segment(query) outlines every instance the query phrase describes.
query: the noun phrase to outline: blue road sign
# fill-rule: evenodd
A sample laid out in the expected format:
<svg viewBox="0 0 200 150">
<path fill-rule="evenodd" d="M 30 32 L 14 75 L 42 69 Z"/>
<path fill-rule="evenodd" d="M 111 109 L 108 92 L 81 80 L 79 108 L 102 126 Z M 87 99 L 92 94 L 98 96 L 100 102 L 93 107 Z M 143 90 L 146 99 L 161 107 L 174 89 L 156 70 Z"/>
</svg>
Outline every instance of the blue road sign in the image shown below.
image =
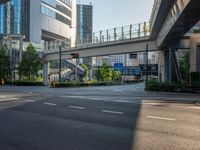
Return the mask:
<svg viewBox="0 0 200 150">
<path fill-rule="evenodd" d="M 122 71 L 124 67 L 123 68 L 123 63 L 115 63 L 114 66 L 114 70 L 117 71 Z"/>
</svg>

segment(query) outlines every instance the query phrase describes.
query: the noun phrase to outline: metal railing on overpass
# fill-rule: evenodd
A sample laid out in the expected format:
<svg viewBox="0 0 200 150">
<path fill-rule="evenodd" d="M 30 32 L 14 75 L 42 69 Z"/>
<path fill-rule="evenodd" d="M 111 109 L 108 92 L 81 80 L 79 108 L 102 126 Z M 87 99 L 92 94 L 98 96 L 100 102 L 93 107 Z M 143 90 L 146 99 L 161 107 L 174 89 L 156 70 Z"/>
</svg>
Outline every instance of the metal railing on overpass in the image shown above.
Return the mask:
<svg viewBox="0 0 200 150">
<path fill-rule="evenodd" d="M 150 27 L 148 22 L 144 22 L 144 23 L 137 24 L 133 24 L 126 26 L 104 30 L 96 32 L 95 32 L 91 35 L 87 35 L 82 39 L 84 40 L 75 41 L 77 42 L 72 44 L 76 46 L 74 47 L 82 47 L 96 45 L 104 44 L 109 43 L 116 42 L 120 42 L 133 39 L 138 40 L 142 38 L 149 37 L 150 35 Z"/>
</svg>

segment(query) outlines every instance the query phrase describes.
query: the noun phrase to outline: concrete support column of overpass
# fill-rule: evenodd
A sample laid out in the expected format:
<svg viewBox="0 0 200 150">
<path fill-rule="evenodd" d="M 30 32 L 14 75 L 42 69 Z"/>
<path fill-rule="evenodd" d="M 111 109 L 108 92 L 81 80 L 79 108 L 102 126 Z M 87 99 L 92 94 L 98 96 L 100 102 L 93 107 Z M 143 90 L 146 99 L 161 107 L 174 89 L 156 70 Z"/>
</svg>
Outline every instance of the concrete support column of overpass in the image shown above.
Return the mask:
<svg viewBox="0 0 200 150">
<path fill-rule="evenodd" d="M 172 50 L 170 49 L 166 51 L 159 51 L 159 69 L 158 67 L 159 73 L 159 81 L 162 82 L 172 82 L 172 59 L 171 54 L 172 56 Z"/>
<path fill-rule="evenodd" d="M 159 69 L 158 67 L 159 73 L 159 82 L 171 82 L 172 80 L 172 62 L 170 54 L 171 56 L 171 50 L 167 51 L 169 50 L 166 51 L 159 51 Z"/>
<path fill-rule="evenodd" d="M 48 77 L 49 71 L 49 62 L 45 61 L 47 62 L 44 62 L 43 67 L 43 84 L 45 85 L 49 85 L 49 75 Z"/>
<path fill-rule="evenodd" d="M 178 68 L 177 59 L 176 61 L 175 51 L 174 53 L 173 49 L 169 48 L 168 50 L 164 51 L 159 51 L 159 81 L 162 82 L 168 82 L 177 81 L 181 81 L 180 73 Z"/>
<path fill-rule="evenodd" d="M 158 53 L 159 62 L 158 73 L 159 78 L 159 82 L 164 82 L 165 80 L 165 52 L 160 50 Z"/>
<path fill-rule="evenodd" d="M 200 72 L 200 37 L 199 39 L 200 35 L 200 34 L 193 34 L 190 38 L 191 43 L 190 48 L 190 72 Z"/>
<path fill-rule="evenodd" d="M 168 82 L 172 82 L 172 64 L 173 66 L 172 61 L 172 50 L 170 47 L 167 54 L 168 60 Z"/>
</svg>

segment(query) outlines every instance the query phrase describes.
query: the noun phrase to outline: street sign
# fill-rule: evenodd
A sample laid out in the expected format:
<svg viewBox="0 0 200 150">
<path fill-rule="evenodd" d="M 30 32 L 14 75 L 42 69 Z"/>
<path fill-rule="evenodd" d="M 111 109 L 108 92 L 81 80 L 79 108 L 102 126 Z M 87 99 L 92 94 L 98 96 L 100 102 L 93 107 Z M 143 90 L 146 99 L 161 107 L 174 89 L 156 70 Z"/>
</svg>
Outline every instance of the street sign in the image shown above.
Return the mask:
<svg viewBox="0 0 200 150">
<path fill-rule="evenodd" d="M 123 71 L 123 67 L 124 69 L 123 64 L 124 63 L 115 63 L 114 66 L 114 70 L 117 71 Z"/>
</svg>

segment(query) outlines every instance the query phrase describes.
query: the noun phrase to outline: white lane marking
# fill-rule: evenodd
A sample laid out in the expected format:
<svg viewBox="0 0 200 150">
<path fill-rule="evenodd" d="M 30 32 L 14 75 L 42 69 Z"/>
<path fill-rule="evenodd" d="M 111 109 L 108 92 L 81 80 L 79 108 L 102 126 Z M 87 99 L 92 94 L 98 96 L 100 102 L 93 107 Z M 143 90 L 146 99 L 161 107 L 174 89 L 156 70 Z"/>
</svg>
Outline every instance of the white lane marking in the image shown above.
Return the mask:
<svg viewBox="0 0 200 150">
<path fill-rule="evenodd" d="M 8 98 L 5 96 L 0 96 L 0 98 Z"/>
<path fill-rule="evenodd" d="M 67 106 L 70 108 L 79 109 L 84 110 L 82 109 L 87 109 L 85 107 L 73 106 Z"/>
<path fill-rule="evenodd" d="M 27 93 L 32 94 L 34 92 L 29 92 Z"/>
<path fill-rule="evenodd" d="M 35 102 L 35 100 L 23 100 L 26 102 L 30 102 L 31 103 Z"/>
<path fill-rule="evenodd" d="M 114 102 L 125 103 L 129 103 L 131 101 L 123 100 L 117 100 Z"/>
<path fill-rule="evenodd" d="M 19 98 L 10 98 L 13 100 L 17 100 L 21 98 Z"/>
<path fill-rule="evenodd" d="M 15 100 L 19 100 L 21 98 L 7 98 L 5 99 L 1 99 L 0 102 L 9 102 Z"/>
<path fill-rule="evenodd" d="M 125 113 L 121 112 L 113 111 L 105 110 L 101 110 L 102 112 L 107 113 L 118 114 L 123 115 Z"/>
<path fill-rule="evenodd" d="M 21 98 L 5 98 L 7 99 L 3 99 L 3 101 L 6 101 L 9 100 L 7 101 L 12 100 L 19 100 Z"/>
<path fill-rule="evenodd" d="M 52 106 L 56 106 L 57 104 L 46 102 L 43 103 L 43 104 Z"/>
<path fill-rule="evenodd" d="M 142 103 L 145 105 L 160 105 L 162 103 Z"/>
<path fill-rule="evenodd" d="M 164 120 L 171 121 L 176 121 L 176 119 L 170 118 L 161 117 L 155 116 L 147 116 L 147 118 L 154 119 Z"/>
<path fill-rule="evenodd" d="M 188 107 L 186 108 L 192 109 L 196 109 L 200 110 L 200 107 Z"/>
<path fill-rule="evenodd" d="M 112 99 L 109 97 L 110 98 L 104 97 L 94 97 L 80 96 L 60 96 L 58 97 L 65 98 L 76 98 L 88 100 L 92 100 L 103 101 L 121 103 L 134 103 L 136 102 L 132 102 L 127 100 L 112 100 L 114 98 L 112 96 Z M 125 99 L 129 99 L 133 100 L 133 98 L 127 98 Z"/>
</svg>

